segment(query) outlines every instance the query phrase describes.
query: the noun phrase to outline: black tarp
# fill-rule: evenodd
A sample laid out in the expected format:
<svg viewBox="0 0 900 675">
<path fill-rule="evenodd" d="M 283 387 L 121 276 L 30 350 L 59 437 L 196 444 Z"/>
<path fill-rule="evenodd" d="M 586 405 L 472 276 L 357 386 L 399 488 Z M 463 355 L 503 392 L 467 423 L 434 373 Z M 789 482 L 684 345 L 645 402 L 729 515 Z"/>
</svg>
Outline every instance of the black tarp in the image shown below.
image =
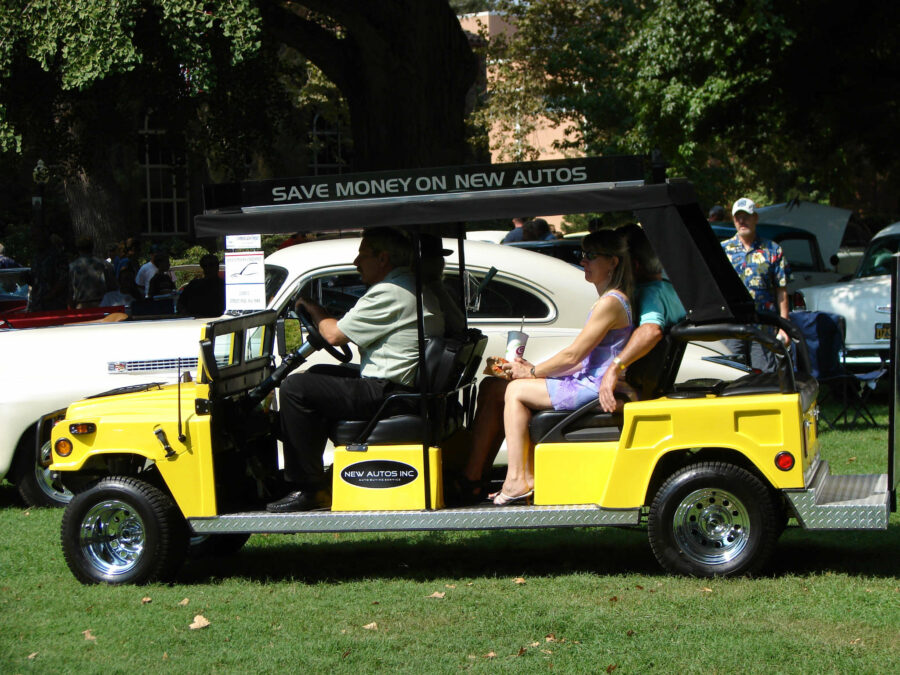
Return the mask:
<svg viewBox="0 0 900 675">
<path fill-rule="evenodd" d="M 684 181 L 644 186 L 639 176 L 640 158 L 590 158 L 474 167 L 458 167 L 237 183 L 205 187 L 204 192 L 206 212 L 194 219 L 197 236 L 245 234 L 309 232 L 382 226 L 421 226 L 511 218 L 525 214 L 540 215 L 632 211 L 645 230 L 692 322 L 734 321 L 754 323 L 753 301 L 729 262 L 698 205 L 693 185 Z M 377 196 L 359 197 L 358 191 L 373 191 L 372 185 L 382 189 Z M 415 190 L 417 180 L 423 189 Z"/>
</svg>

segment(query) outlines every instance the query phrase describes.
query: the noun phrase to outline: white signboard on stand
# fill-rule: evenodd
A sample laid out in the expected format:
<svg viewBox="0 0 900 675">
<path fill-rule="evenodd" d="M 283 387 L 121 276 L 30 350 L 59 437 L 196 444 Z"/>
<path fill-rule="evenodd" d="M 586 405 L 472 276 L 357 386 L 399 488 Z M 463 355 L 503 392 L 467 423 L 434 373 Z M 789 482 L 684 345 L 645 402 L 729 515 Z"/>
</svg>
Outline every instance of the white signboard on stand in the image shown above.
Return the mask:
<svg viewBox="0 0 900 675">
<path fill-rule="evenodd" d="M 263 251 L 247 251 L 243 252 L 225 252 L 226 299 L 226 310 L 260 310 L 266 308 L 264 255 Z"/>
</svg>

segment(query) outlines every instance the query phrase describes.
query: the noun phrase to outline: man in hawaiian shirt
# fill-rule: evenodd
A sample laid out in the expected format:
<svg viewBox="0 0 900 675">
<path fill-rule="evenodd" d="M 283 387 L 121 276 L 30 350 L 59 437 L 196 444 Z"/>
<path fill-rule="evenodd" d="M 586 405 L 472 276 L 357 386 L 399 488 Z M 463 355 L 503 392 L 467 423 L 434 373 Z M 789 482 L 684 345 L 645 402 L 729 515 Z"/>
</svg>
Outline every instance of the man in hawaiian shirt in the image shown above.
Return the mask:
<svg viewBox="0 0 900 675">
<path fill-rule="evenodd" d="M 750 198 L 741 198 L 734 203 L 732 213 L 737 235 L 721 243 L 724 251 L 753 298 L 757 310 L 777 314 L 787 321 L 789 309 L 786 287 L 789 274 L 788 264 L 779 245 L 769 240 L 757 237 L 756 232 L 758 217 L 756 204 Z M 767 372 L 773 372 L 777 366 L 775 355 L 757 343 L 738 340 L 725 340 L 726 345 L 736 354 L 743 354 L 752 368 Z M 777 338 L 787 344 L 790 339 L 783 329 L 777 329 Z M 763 330 L 775 333 L 775 327 L 764 326 Z"/>
</svg>

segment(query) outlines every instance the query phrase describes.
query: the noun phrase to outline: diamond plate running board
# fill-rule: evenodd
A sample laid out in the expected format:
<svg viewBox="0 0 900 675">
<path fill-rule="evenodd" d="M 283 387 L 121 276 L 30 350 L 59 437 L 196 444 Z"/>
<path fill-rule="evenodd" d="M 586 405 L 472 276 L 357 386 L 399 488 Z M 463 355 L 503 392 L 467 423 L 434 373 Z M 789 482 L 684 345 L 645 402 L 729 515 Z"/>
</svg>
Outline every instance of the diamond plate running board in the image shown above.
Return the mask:
<svg viewBox="0 0 900 675">
<path fill-rule="evenodd" d="M 250 512 L 230 514 L 208 518 L 189 518 L 188 522 L 196 534 L 243 533 L 285 533 L 363 531 L 463 530 L 508 529 L 524 528 L 639 525 L 641 509 L 603 509 L 593 505 L 571 505 L 567 506 L 534 506 L 449 508 L 435 511 L 359 511 L 347 512 L 313 511 L 299 513 L 273 514 L 265 512 Z"/>
<path fill-rule="evenodd" d="M 831 475 L 827 461 L 822 460 L 819 464 L 807 490 L 800 492 L 784 491 L 793 506 L 802 527 L 812 530 L 882 530 L 887 529 L 890 512 L 890 492 L 887 486 L 887 474 Z"/>
</svg>

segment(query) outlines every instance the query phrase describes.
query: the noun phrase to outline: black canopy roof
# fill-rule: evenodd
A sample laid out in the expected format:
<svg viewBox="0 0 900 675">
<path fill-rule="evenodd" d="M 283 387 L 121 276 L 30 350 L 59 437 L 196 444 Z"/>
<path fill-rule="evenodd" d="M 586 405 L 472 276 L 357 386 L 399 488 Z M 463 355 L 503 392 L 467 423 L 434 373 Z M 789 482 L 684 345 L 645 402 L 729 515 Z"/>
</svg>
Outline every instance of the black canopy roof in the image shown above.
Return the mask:
<svg viewBox="0 0 900 675">
<path fill-rule="evenodd" d="M 755 315 L 750 295 L 729 262 L 696 201 L 694 186 L 686 182 L 644 185 L 642 161 L 639 157 L 604 157 L 523 163 L 469 166 L 351 174 L 210 185 L 204 188 L 204 214 L 195 217 L 195 231 L 200 236 L 260 233 L 288 233 L 382 226 L 420 226 L 515 217 L 523 214 L 542 215 L 628 211 L 641 223 L 688 313 L 688 319 L 697 323 L 720 321 L 754 322 Z"/>
</svg>

